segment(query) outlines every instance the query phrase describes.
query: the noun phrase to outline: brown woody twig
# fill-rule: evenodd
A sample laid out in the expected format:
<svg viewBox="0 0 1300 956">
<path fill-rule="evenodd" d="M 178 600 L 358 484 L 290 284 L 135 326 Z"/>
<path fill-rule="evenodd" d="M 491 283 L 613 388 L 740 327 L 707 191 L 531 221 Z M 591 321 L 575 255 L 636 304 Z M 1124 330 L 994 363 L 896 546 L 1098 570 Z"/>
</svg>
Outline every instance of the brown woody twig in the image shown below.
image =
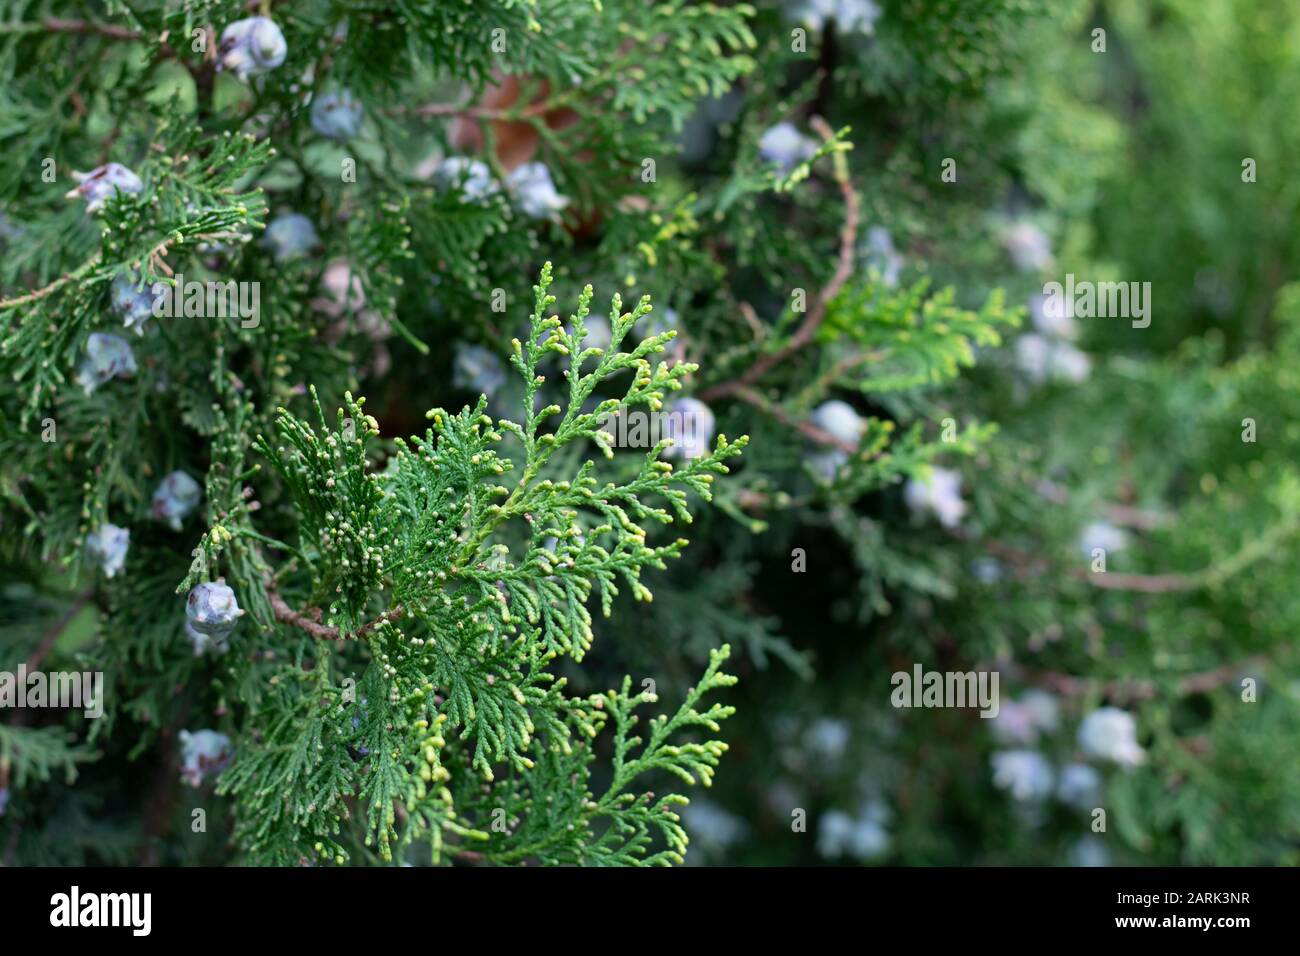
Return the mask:
<svg viewBox="0 0 1300 956">
<path fill-rule="evenodd" d="M 1155 680 L 1130 678 L 1099 682 L 1058 671 L 1040 671 L 1014 666 L 1010 669 L 1013 675 L 1030 683 L 1045 687 L 1062 696 L 1081 696 L 1094 689 L 1099 689 L 1104 698 L 1118 700 L 1145 700 L 1158 696 L 1159 688 Z M 1230 682 L 1246 671 L 1261 667 L 1268 663 L 1268 657 L 1257 655 L 1238 662 L 1223 665 L 1179 678 L 1174 685 L 1175 692 L 1180 696 L 1207 692 Z"/>
<path fill-rule="evenodd" d="M 808 421 L 794 418 L 780 405 L 765 398 L 750 386 L 740 386 L 735 393 L 736 397 L 770 414 L 779 421 L 803 434 L 817 443 L 837 448 L 851 455 L 857 453 L 859 449 L 855 444 L 844 441 Z"/>
<path fill-rule="evenodd" d="M 277 620 L 298 627 L 317 639 L 335 641 L 342 641 L 344 636 L 337 627 L 320 623 L 320 608 L 309 608 L 310 614 L 301 613 L 291 608 L 276 590 L 267 590 L 267 597 Z M 364 624 L 351 636 L 358 639 L 383 623 L 400 618 L 406 611 L 400 603 L 373 620 Z"/>
<path fill-rule="evenodd" d="M 820 291 L 800 326 L 786 344 L 778 350 L 760 356 L 751 367 L 738 378 L 713 385 L 699 393 L 698 398 L 706 402 L 738 394 L 740 390 L 753 384 L 772 368 L 809 344 L 824 320 L 829 305 L 839 293 L 852 274 L 854 265 L 854 255 L 860 219 L 860 203 L 848 174 L 847 165 L 837 153 L 835 176 L 845 203 L 845 217 L 840 232 L 839 250 L 836 268 L 831 278 Z M 814 115 L 809 124 L 828 142 L 834 134 L 824 119 Z"/>
</svg>

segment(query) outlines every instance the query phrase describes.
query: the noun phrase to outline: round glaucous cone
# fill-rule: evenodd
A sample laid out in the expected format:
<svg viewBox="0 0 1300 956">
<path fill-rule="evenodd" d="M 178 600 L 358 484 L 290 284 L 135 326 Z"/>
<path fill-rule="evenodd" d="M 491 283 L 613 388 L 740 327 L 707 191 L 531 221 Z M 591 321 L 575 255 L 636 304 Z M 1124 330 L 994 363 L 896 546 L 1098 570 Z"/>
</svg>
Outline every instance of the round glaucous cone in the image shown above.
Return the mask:
<svg viewBox="0 0 1300 956">
<path fill-rule="evenodd" d="M 127 341 L 118 336 L 105 333 L 92 333 L 88 338 L 84 355 L 76 372 L 76 382 L 82 386 L 85 394 L 90 395 L 98 388 L 114 378 L 128 378 L 134 375 L 138 370 L 132 349 Z"/>
<path fill-rule="evenodd" d="M 524 121 L 485 121 L 459 116 L 453 120 L 450 133 L 452 147 L 463 152 L 481 151 L 484 147 L 484 137 L 480 122 L 491 122 L 497 161 L 510 174 L 537 157 L 541 137 L 531 122 Z M 489 86 L 475 105 L 484 109 L 501 110 L 515 105 L 524 91 L 519 76 L 501 76 L 499 82 Z M 572 206 L 563 220 L 566 229 L 577 238 L 585 238 L 595 233 L 603 218 L 599 210 L 578 212 Z M 572 108 L 561 107 L 541 113 L 546 125 L 551 130 L 564 130 L 576 124 L 580 117 Z M 529 105 L 543 103 L 550 95 L 550 83 L 543 80 Z M 590 151 L 581 151 L 574 155 L 578 161 L 585 162 L 591 158 Z"/>
<path fill-rule="evenodd" d="M 264 247 L 270 250 L 277 263 L 282 263 L 303 257 L 320 244 L 320 239 L 310 219 L 299 213 L 286 213 L 278 216 L 270 221 L 265 230 L 261 242 Z"/>
<path fill-rule="evenodd" d="M 110 162 L 85 173 L 73 171 L 72 175 L 79 185 L 65 195 L 67 199 L 83 199 L 87 202 L 86 213 L 92 215 L 100 211 L 109 198 L 118 194 L 138 195 L 143 189 L 143 182 L 132 170 L 116 162 Z"/>
<path fill-rule="evenodd" d="M 314 130 L 323 136 L 336 140 L 347 140 L 357 136 L 360 131 L 363 119 L 363 108 L 350 89 L 341 89 L 313 98 L 310 113 L 310 121 Z"/>
<path fill-rule="evenodd" d="M 287 52 L 287 43 L 279 26 L 270 18 L 257 16 L 236 21 L 226 26 L 222 33 L 217 55 L 217 69 L 231 71 L 244 83 L 251 76 L 256 76 L 276 68 L 284 62 Z"/>
<path fill-rule="evenodd" d="M 205 778 L 218 774 L 228 765 L 233 751 L 231 740 L 227 735 L 208 729 L 192 732 L 185 730 L 180 731 L 182 778 L 191 787 L 199 787 Z"/>
<path fill-rule="evenodd" d="M 112 578 L 123 569 L 129 546 L 130 530 L 110 523 L 104 523 L 95 531 L 87 535 L 86 541 L 87 549 L 94 558 L 99 561 L 106 577 Z"/>
<path fill-rule="evenodd" d="M 136 279 L 128 273 L 120 273 L 114 280 L 111 289 L 111 304 L 115 313 L 122 317 L 124 327 L 133 329 L 138 337 L 143 335 L 145 325 L 153 313 L 154 296 L 148 287 L 138 288 Z"/>
<path fill-rule="evenodd" d="M 174 530 L 180 530 L 184 519 L 198 506 L 202 496 L 202 489 L 196 480 L 185 472 L 178 470 L 167 475 L 154 492 L 151 502 L 151 514 L 154 519 L 165 523 Z"/>
<path fill-rule="evenodd" d="M 226 635 L 233 629 L 243 612 L 239 607 L 233 590 L 222 581 L 211 583 L 201 583 L 192 589 L 187 599 L 186 614 L 190 624 L 195 631 L 212 636 Z"/>
</svg>

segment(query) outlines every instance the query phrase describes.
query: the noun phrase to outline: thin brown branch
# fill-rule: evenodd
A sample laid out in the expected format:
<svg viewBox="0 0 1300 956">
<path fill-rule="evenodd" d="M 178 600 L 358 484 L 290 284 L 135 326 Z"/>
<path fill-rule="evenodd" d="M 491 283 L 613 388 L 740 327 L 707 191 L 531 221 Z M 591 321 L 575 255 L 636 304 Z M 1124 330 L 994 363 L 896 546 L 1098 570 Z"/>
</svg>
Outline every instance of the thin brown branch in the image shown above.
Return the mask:
<svg viewBox="0 0 1300 956">
<path fill-rule="evenodd" d="M 135 29 L 109 24 L 98 23 L 80 19 L 46 18 L 40 24 L 47 32 L 98 36 L 108 39 L 123 41 L 140 41 L 149 39 L 148 35 Z M 162 39 L 159 40 L 160 51 L 164 58 L 177 59 L 176 51 Z"/>
<path fill-rule="evenodd" d="M 851 455 L 857 453 L 859 449 L 856 445 L 842 440 L 808 421 L 794 418 L 780 405 L 765 398 L 754 389 L 748 386 L 739 386 L 735 393 L 736 397 L 771 415 L 784 424 L 798 431 L 819 444 L 837 448 Z"/>
<path fill-rule="evenodd" d="M 1152 574 L 1105 572 L 1095 572 L 1079 569 L 1074 573 L 1082 579 L 1086 578 L 1093 586 L 1103 589 L 1133 591 L 1148 593 L 1164 593 L 1197 589 L 1204 584 L 1203 576 L 1199 576 L 1176 573 Z"/>
<path fill-rule="evenodd" d="M 68 283 L 79 278 L 97 264 L 100 258 L 100 253 L 96 252 L 86 263 L 73 272 L 65 274 L 42 288 L 18 297 L 7 299 L 0 299 L 0 310 L 6 309 L 36 301 L 46 297 Z"/>
<path fill-rule="evenodd" d="M 836 268 L 831 278 L 820 291 L 800 326 L 783 347 L 759 357 L 751 367 L 738 378 L 714 385 L 702 391 L 697 397 L 705 402 L 737 394 L 740 389 L 753 384 L 770 370 L 810 343 L 823 322 L 829 306 L 851 276 L 854 268 L 854 257 L 860 219 L 860 203 L 849 176 L 847 164 L 840 153 L 833 155 L 835 167 L 835 177 L 844 200 L 845 216 L 839 235 L 839 249 Z M 810 119 L 810 124 L 825 140 L 833 139 L 834 133 L 823 118 L 815 116 Z"/>
<path fill-rule="evenodd" d="M 129 28 L 115 25 L 98 23 L 77 19 L 45 18 L 41 23 L 47 31 L 87 35 L 96 35 L 111 39 L 128 41 L 143 39 L 144 35 L 139 31 Z"/>
<path fill-rule="evenodd" d="M 1179 694 L 1204 693 L 1230 682 L 1237 678 L 1245 671 L 1264 667 L 1270 661 L 1265 655 L 1256 655 L 1238 663 L 1230 664 L 1184 677 L 1178 682 Z"/>
<path fill-rule="evenodd" d="M 173 808 L 179 793 L 179 748 L 175 745 L 179 730 L 187 724 L 190 708 L 188 704 L 184 704 L 160 734 L 159 757 L 150 786 L 150 794 L 145 805 L 146 824 L 137 859 L 139 866 L 159 866 L 159 848 L 165 841 L 172 828 Z"/>
<path fill-rule="evenodd" d="M 498 122 L 519 122 L 542 118 L 555 107 L 546 98 L 521 109 L 485 107 L 470 104 L 443 103 L 422 105 L 409 111 L 415 115 L 423 117 L 440 117 L 453 116 Z M 408 112 L 404 107 L 395 107 L 385 112 L 391 115 L 398 115 Z"/>
<path fill-rule="evenodd" d="M 1128 678 L 1099 682 L 1092 679 L 1055 671 L 1039 671 L 1013 664 L 1009 669 L 1012 676 L 1067 697 L 1082 696 L 1098 689 L 1106 699 L 1128 701 L 1153 699 L 1159 695 L 1160 685 L 1153 679 Z M 1179 678 L 1173 684 L 1174 692 L 1180 696 L 1208 692 L 1231 682 L 1246 672 L 1266 665 L 1269 659 L 1264 655 L 1256 655 L 1241 661 L 1223 665 Z"/>
<path fill-rule="evenodd" d="M 1149 530 L 1169 524 L 1172 519 L 1168 514 L 1148 511 L 1127 505 L 1109 503 L 1102 506 L 1102 510 L 1105 517 L 1114 524 L 1141 530 Z"/>
<path fill-rule="evenodd" d="M 268 590 L 267 595 L 276 619 L 301 629 L 317 639 L 335 641 L 342 641 L 344 636 L 337 627 L 320 623 L 320 608 L 309 608 L 309 614 L 300 613 L 291 608 L 276 590 Z M 397 619 L 404 615 L 406 609 L 400 604 L 382 614 L 374 620 L 361 625 L 351 637 L 360 638 L 383 623 Z"/>
<path fill-rule="evenodd" d="M 1165 593 L 1195 589 L 1206 585 L 1206 572 L 1195 574 L 1173 572 L 1156 574 L 1093 571 L 1086 568 L 1074 568 L 1069 571 L 1070 575 L 1100 589 L 1143 592 L 1148 593 Z M 1022 577 L 1031 575 L 1047 573 L 1052 567 L 1044 556 L 1026 551 L 993 539 L 984 539 L 983 544 L 989 554 L 1012 564 Z"/>
<path fill-rule="evenodd" d="M 276 590 L 268 590 L 267 596 L 276 619 L 304 630 L 312 636 L 322 640 L 341 641 L 342 639 L 337 628 L 319 623 L 320 609 L 311 608 L 312 616 L 305 615 L 292 609 Z"/>
<path fill-rule="evenodd" d="M 27 671 L 34 671 L 38 669 L 45 658 L 72 621 L 94 596 L 94 588 L 90 588 L 77 595 L 56 622 L 46 631 L 25 663 Z M 10 762 L 6 759 L 0 759 L 0 790 L 8 789 L 10 781 Z M 23 726 L 29 718 L 30 711 L 24 709 L 16 711 L 10 721 L 11 726 Z M 8 865 L 14 848 L 12 839 L 10 846 L 6 849 L 4 865 Z"/>
<path fill-rule="evenodd" d="M 750 328 L 756 342 L 761 342 L 765 338 L 766 330 L 759 319 L 753 306 L 747 302 L 743 301 L 739 303 L 739 308 L 742 316 Z"/>
<path fill-rule="evenodd" d="M 95 595 L 92 587 L 78 594 L 57 621 L 47 630 L 26 662 L 26 666 L 29 671 L 36 670 L 62 634 L 73 620 Z"/>
<path fill-rule="evenodd" d="M 353 636 L 359 638 L 363 636 L 383 623 L 398 619 L 404 615 L 405 611 L 403 606 L 399 604 L 382 614 L 374 620 L 366 623 L 361 626 Z"/>
<path fill-rule="evenodd" d="M 1102 513 L 1107 520 L 1117 525 L 1142 530 L 1150 530 L 1169 524 L 1173 518 L 1167 513 L 1150 511 L 1122 504 L 1107 503 L 1101 506 Z M 1039 494 L 1046 499 L 1057 504 L 1067 504 L 1069 499 L 1069 490 L 1058 483 L 1044 479 L 1037 483 L 1036 488 Z"/>
</svg>

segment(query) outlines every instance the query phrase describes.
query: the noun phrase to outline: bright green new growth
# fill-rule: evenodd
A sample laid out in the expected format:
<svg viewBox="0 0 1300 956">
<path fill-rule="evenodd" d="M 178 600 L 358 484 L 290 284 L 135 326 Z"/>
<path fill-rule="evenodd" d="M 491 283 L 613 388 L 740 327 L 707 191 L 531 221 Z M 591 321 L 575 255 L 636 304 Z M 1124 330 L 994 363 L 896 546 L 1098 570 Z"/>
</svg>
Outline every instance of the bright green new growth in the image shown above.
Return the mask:
<svg viewBox="0 0 1300 956">
<path fill-rule="evenodd" d="M 690 522 L 688 491 L 710 501 L 711 483 L 748 442 L 719 436 L 714 451 L 676 467 L 659 459 L 667 438 L 648 452 L 638 473 L 625 483 L 601 481 L 590 459 L 566 475 L 553 466 L 558 449 L 592 440 L 610 455 L 604 417 L 619 407 L 656 409 L 694 365 L 650 361 L 676 333 L 648 336 L 627 352 L 618 347 L 651 306 L 646 296 L 628 313 L 616 295 L 609 315 L 613 339 L 607 351 L 584 346 L 591 288 L 584 289 L 566 329 L 549 309 L 550 264 L 542 270 L 527 342 L 514 341 L 513 366 L 525 381 L 522 423 L 486 417 L 486 397 L 457 414 L 434 408 L 430 432 L 397 445 L 382 469 L 375 469 L 366 449 L 380 428 L 350 396 L 332 431 L 321 410 L 318 430 L 281 409 L 278 443 L 260 437 L 255 444 L 279 475 L 300 521 L 294 560 L 274 578 L 239 583 L 241 593 L 265 586 L 267 599 L 247 602 L 264 627 L 299 627 L 317 639 L 313 648 L 270 679 L 274 689 L 251 705 L 247 725 L 263 732 L 240 737 L 234 762 L 218 789 L 236 798 L 236 838 L 256 862 L 348 859 L 340 833 L 358 814 L 384 860 L 415 840 L 428 840 L 435 860 L 455 853 L 496 862 L 679 863 L 688 841 L 674 810 L 685 797 L 634 790 L 652 770 L 708 785 L 726 744 L 713 737 L 733 708 L 701 703 L 705 693 L 735 682 L 719 669 L 730 648 L 714 651 L 704 676 L 675 715 L 655 718 L 645 739 L 634 734 L 636 705 L 656 701 L 654 692 L 631 693 L 631 680 L 601 696 L 571 698 L 550 668 L 561 655 L 580 660 L 593 642 L 588 599 L 597 590 L 606 617 L 622 585 L 643 601 L 653 597 L 640 579 L 644 567 L 663 568 L 688 542 L 648 545 L 646 523 Z M 535 401 L 550 356 L 566 359 L 567 409 Z M 599 795 L 591 778 L 600 733 L 612 728 L 612 775 Z M 630 372 L 621 395 L 592 402 L 597 389 Z M 214 528 L 205 538 L 204 555 L 239 534 Z M 702 742 L 679 739 L 694 728 L 708 731 Z M 292 609 L 325 605 L 323 616 Z M 179 590 L 196 584 L 202 572 L 192 572 Z"/>
</svg>

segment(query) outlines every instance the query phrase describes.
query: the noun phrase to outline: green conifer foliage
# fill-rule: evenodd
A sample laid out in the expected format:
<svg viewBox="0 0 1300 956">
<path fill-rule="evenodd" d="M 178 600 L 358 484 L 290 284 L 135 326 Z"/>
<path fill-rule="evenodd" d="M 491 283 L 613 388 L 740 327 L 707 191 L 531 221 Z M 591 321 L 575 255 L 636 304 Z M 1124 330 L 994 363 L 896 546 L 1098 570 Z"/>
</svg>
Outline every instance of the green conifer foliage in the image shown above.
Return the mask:
<svg viewBox="0 0 1300 956">
<path fill-rule="evenodd" d="M 314 865 L 1295 863 L 1300 821 L 1293 553 L 1300 524 L 1296 382 L 1300 296 L 1287 163 L 1298 15 L 1282 0 L 763 0 L 448 0 L 375 4 L 348 0 L 9 0 L 0 7 L 0 564 L 0 863 Z M 1154 321 L 1047 314 L 1043 294 L 1068 273 L 1087 282 L 1150 281 Z M 1001 714 L 897 704 L 890 679 L 914 671 L 998 674 Z M 8 705 L 18 671 L 102 674 L 103 695 L 84 706 Z"/>
</svg>

